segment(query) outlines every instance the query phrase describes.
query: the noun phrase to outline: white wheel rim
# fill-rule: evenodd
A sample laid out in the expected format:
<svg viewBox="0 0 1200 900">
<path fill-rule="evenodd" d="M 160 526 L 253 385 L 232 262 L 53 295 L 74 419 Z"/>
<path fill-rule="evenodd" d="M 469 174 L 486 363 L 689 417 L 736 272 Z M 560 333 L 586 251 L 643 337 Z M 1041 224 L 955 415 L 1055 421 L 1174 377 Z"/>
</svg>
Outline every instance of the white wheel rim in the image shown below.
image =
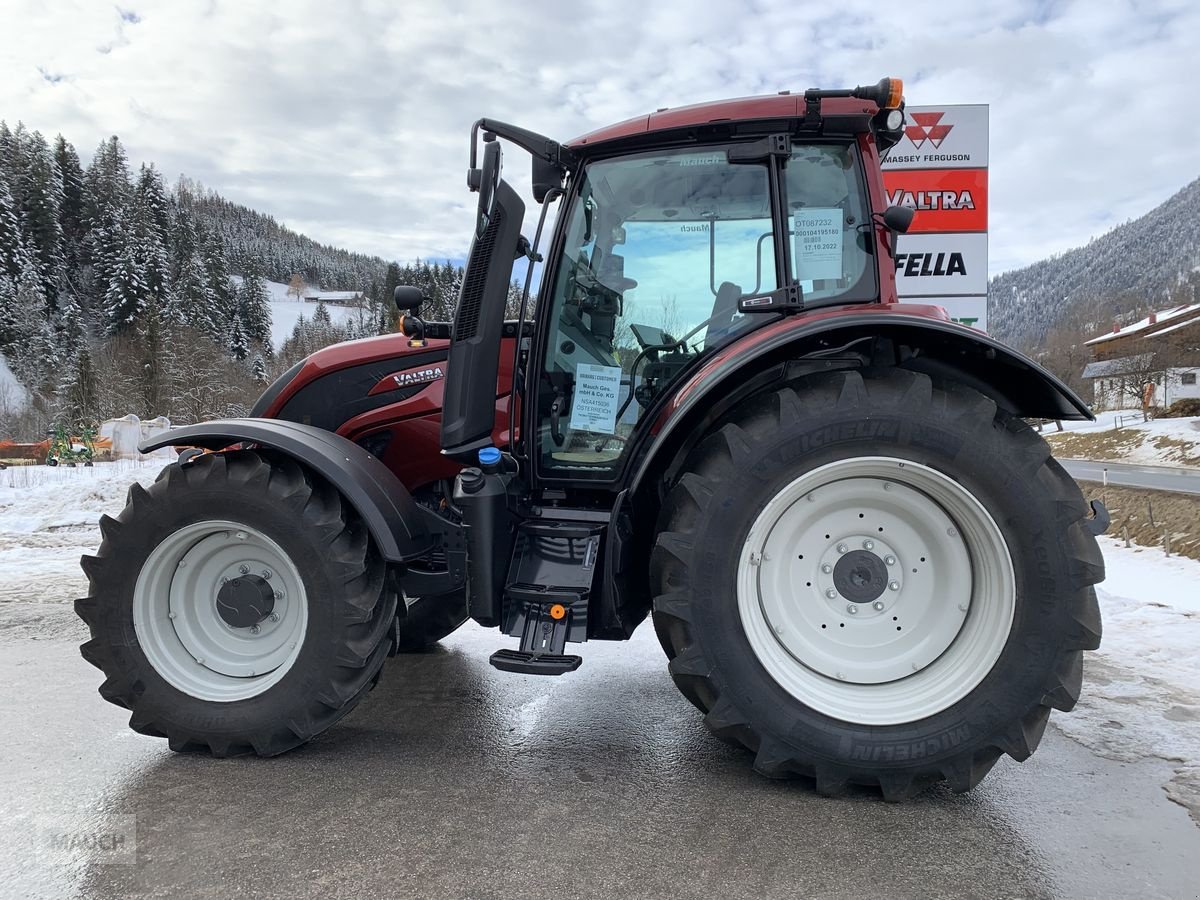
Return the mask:
<svg viewBox="0 0 1200 900">
<path fill-rule="evenodd" d="M 300 653 L 308 622 L 307 597 L 299 571 L 279 545 L 258 530 L 239 523 L 221 520 L 195 523 L 170 534 L 151 552 L 140 573 L 134 590 L 133 620 L 140 647 L 155 671 L 177 689 L 199 699 L 222 702 L 240 701 L 260 694 L 282 679 Z M 272 595 L 273 609 L 258 622 L 240 627 L 229 624 L 218 611 L 217 596 L 226 582 L 239 578 L 252 578 Z"/>
<path fill-rule="evenodd" d="M 806 705 L 836 719 L 866 725 L 886 725 L 916 721 L 945 710 L 971 692 L 990 673 L 1010 634 L 1015 607 L 1015 577 L 1008 547 L 992 516 L 966 488 L 935 469 L 910 461 L 885 457 L 861 457 L 830 463 L 799 476 L 773 497 L 751 525 L 737 569 L 737 597 L 743 628 L 760 663 L 781 687 Z"/>
</svg>

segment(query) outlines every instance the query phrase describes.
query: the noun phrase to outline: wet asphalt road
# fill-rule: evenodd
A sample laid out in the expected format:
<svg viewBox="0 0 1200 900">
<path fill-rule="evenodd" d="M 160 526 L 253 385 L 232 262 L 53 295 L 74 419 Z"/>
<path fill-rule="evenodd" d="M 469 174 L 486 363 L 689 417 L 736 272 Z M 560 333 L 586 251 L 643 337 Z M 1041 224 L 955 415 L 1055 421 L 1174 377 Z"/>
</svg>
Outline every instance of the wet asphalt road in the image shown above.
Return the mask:
<svg viewBox="0 0 1200 900">
<path fill-rule="evenodd" d="M 1107 482 L 1113 485 L 1164 490 L 1185 493 L 1200 494 L 1200 469 L 1180 467 L 1136 465 L 1113 462 L 1059 458 L 1058 460 L 1073 477 L 1080 480 L 1094 482 L 1104 482 L 1107 470 Z"/>
<path fill-rule="evenodd" d="M 889 805 L 868 793 L 837 800 L 821 799 L 806 783 L 772 783 L 753 774 L 746 755 L 715 740 L 671 683 L 652 633 L 645 626 L 630 644 L 585 644 L 583 668 L 558 679 L 505 675 L 489 668 L 486 656 L 498 646 L 496 635 L 470 626 L 433 653 L 390 661 L 380 686 L 355 713 L 307 747 L 273 760 L 226 760 L 171 754 L 162 742 L 127 731 L 126 714 L 97 697 L 98 674 L 77 655 L 78 626 L 64 606 L 0 606 L 0 896 L 390 897 L 555 898 L 588 897 L 1195 897 L 1200 889 L 1200 829 L 1162 793 L 1166 763 L 1122 764 L 1099 758 L 1050 728 L 1039 753 L 1023 766 L 1003 760 L 982 787 L 964 798 L 937 789 L 906 805 Z M 45 816 L 82 835 L 136 827 L 136 852 L 116 855 L 82 841 L 53 849 L 47 844 Z"/>
</svg>

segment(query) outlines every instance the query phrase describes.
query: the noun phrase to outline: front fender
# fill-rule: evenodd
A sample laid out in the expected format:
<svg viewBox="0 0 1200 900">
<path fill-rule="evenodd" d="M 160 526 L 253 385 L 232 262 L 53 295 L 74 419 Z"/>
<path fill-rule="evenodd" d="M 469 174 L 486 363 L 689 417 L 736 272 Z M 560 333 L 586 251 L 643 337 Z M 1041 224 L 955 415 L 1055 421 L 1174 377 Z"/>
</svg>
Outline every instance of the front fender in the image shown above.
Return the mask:
<svg viewBox="0 0 1200 900">
<path fill-rule="evenodd" d="M 333 485 L 362 518 L 384 559 L 390 562 L 406 562 L 426 555 L 435 541 L 423 524 L 423 518 L 406 488 L 382 462 L 358 445 L 330 431 L 289 421 L 254 418 L 209 421 L 172 430 L 140 445 L 139 450 L 145 454 L 167 446 L 194 446 L 216 451 L 242 442 L 271 449 L 290 457 L 319 475 Z"/>
</svg>

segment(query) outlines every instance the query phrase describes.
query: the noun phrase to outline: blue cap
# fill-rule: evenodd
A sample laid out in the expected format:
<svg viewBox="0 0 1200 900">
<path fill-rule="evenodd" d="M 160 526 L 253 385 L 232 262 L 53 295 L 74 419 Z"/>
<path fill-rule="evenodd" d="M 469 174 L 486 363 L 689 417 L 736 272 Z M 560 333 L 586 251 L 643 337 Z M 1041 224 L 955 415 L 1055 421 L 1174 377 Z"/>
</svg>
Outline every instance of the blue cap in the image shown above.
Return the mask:
<svg viewBox="0 0 1200 900">
<path fill-rule="evenodd" d="M 486 447 L 478 450 L 478 459 L 481 465 L 490 465 L 499 463 L 501 457 L 501 453 L 496 447 Z"/>
</svg>

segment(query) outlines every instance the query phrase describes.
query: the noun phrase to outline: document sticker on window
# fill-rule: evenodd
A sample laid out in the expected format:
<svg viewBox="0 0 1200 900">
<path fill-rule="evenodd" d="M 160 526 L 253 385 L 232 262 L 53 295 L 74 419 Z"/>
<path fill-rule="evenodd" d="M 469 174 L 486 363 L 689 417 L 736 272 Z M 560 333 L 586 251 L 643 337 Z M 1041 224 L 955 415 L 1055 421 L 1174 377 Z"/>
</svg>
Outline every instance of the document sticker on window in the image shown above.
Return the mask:
<svg viewBox="0 0 1200 900">
<path fill-rule="evenodd" d="M 570 429 L 607 434 L 614 434 L 619 403 L 621 368 L 582 363 L 576 365 L 575 383 L 570 423 Z"/>
<path fill-rule="evenodd" d="M 843 275 L 843 211 L 839 208 L 796 209 L 794 217 L 795 249 L 797 276 L 798 280 L 840 279 Z"/>
</svg>

